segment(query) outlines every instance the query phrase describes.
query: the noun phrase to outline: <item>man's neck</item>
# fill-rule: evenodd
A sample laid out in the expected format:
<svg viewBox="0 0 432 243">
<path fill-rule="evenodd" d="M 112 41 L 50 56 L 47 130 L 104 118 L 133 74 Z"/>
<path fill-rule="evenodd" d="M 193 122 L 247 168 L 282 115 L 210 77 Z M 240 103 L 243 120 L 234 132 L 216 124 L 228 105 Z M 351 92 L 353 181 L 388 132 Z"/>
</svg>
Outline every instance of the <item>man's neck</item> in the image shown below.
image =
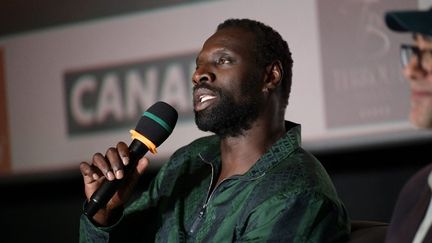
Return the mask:
<svg viewBox="0 0 432 243">
<path fill-rule="evenodd" d="M 278 124 L 269 125 L 264 122 L 256 121 L 249 130 L 244 132 L 242 135 L 234 137 L 226 137 L 221 140 L 221 154 L 222 166 L 221 173 L 219 177 L 219 182 L 225 178 L 246 173 L 267 150 L 281 137 L 285 134 L 285 129 L 283 121 Z"/>
</svg>

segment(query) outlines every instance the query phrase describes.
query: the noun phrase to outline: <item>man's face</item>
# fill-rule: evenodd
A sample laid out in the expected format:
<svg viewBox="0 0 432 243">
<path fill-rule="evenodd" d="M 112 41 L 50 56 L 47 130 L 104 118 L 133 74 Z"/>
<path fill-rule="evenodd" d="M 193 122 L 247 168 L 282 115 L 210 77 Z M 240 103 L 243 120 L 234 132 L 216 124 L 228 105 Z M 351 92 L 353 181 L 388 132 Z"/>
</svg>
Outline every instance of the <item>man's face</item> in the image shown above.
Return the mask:
<svg viewBox="0 0 432 243">
<path fill-rule="evenodd" d="M 415 40 L 415 45 L 421 53 L 421 59 L 415 55 L 411 58 L 403 70 L 403 74 L 408 81 L 409 79 L 411 94 L 411 104 L 410 119 L 413 124 L 421 128 L 432 128 L 432 51 L 432 38 L 420 35 L 416 35 Z"/>
<path fill-rule="evenodd" d="M 200 130 L 213 132 L 223 137 L 241 135 L 244 131 L 249 129 L 252 122 L 258 117 L 262 104 L 262 70 L 257 66 L 253 49 L 254 35 L 237 28 L 227 28 L 216 32 L 204 43 L 203 47 L 196 60 L 196 70 L 193 76 L 194 90 L 193 100 L 196 124 Z"/>
</svg>

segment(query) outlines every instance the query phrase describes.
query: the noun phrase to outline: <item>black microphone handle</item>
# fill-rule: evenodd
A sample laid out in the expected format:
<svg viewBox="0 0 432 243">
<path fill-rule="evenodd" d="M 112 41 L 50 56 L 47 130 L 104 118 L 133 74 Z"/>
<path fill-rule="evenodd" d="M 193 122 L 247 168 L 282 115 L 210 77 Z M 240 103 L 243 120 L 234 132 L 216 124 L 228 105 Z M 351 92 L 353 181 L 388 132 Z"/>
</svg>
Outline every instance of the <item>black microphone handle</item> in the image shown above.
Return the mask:
<svg viewBox="0 0 432 243">
<path fill-rule="evenodd" d="M 93 193 L 89 202 L 85 206 L 84 210 L 84 214 L 91 218 L 95 215 L 98 210 L 106 206 L 107 203 L 129 175 L 131 170 L 135 169 L 137 163 L 148 151 L 148 147 L 135 138 L 129 146 L 129 164 L 126 166 L 124 166 L 124 177 L 121 179 L 116 179 L 112 181 L 106 180 L 103 183 L 100 188 Z"/>
</svg>

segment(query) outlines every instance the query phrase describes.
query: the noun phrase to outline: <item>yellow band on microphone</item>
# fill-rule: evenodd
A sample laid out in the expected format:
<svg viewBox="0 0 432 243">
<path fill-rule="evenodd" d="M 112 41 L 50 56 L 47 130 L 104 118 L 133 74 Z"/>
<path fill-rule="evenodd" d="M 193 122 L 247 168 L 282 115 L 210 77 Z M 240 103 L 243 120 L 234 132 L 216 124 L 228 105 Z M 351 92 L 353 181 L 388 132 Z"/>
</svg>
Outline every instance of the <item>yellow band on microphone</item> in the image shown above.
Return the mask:
<svg viewBox="0 0 432 243">
<path fill-rule="evenodd" d="M 131 136 L 132 139 L 136 139 L 145 144 L 151 153 L 155 154 L 157 153 L 156 149 L 156 145 L 151 141 L 144 136 L 134 130 L 130 130 Z"/>
</svg>

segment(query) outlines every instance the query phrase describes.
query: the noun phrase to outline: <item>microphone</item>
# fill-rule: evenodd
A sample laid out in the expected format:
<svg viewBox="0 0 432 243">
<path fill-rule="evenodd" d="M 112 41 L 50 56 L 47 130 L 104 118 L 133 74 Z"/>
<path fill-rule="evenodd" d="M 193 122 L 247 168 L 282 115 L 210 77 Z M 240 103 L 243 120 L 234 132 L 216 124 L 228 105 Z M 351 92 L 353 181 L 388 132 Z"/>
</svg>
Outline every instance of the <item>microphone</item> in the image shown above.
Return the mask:
<svg viewBox="0 0 432 243">
<path fill-rule="evenodd" d="M 124 167 L 125 175 L 126 177 L 132 169 L 134 169 L 137 162 L 141 158 L 149 151 L 155 154 L 158 146 L 168 138 L 175 126 L 178 116 L 177 111 L 171 106 L 165 102 L 159 101 L 147 109 L 141 117 L 135 129 L 136 130 L 130 130 L 131 136 L 133 140 L 129 146 L 129 164 Z M 89 201 L 84 208 L 84 214 L 91 218 L 99 209 L 105 206 L 123 182 L 124 178 L 123 179 L 110 181 L 106 180 L 97 191 L 94 192 Z"/>
</svg>

